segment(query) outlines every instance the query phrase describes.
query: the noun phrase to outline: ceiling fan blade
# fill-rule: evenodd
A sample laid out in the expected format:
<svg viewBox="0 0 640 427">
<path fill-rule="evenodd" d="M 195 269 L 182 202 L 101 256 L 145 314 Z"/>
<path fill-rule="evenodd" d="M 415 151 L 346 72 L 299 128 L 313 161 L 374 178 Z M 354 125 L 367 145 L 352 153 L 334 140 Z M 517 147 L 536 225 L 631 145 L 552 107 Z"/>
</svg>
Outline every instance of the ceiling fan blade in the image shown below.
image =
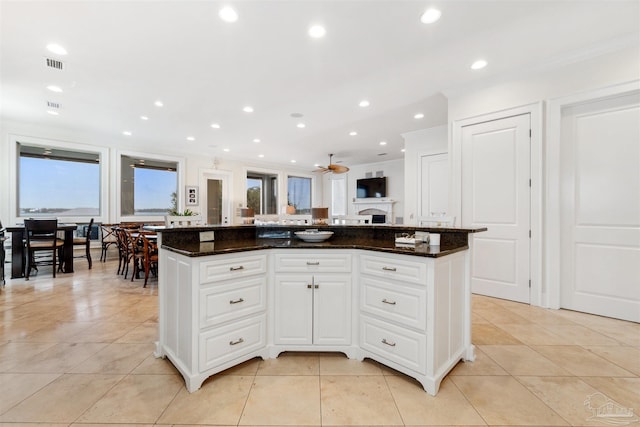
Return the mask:
<svg viewBox="0 0 640 427">
<path fill-rule="evenodd" d="M 348 172 L 349 170 L 349 168 L 345 166 L 341 165 L 333 164 L 329 166 L 329 167 L 333 173 L 339 174 Z"/>
</svg>

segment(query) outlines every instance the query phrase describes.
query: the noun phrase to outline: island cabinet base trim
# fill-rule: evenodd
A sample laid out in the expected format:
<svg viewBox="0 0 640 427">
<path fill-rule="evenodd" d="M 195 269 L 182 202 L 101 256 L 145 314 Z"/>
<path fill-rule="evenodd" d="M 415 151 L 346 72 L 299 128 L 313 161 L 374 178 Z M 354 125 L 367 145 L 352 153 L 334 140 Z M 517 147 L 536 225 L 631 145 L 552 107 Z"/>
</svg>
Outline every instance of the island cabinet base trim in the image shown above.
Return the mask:
<svg viewBox="0 0 640 427">
<path fill-rule="evenodd" d="M 343 353 L 347 358 L 362 361 L 360 353 L 360 348 L 356 346 L 332 346 L 302 345 L 298 346 L 286 345 L 274 345 L 269 348 L 269 357 L 273 359 L 278 357 L 281 354 L 285 352 L 322 352 Z"/>
</svg>

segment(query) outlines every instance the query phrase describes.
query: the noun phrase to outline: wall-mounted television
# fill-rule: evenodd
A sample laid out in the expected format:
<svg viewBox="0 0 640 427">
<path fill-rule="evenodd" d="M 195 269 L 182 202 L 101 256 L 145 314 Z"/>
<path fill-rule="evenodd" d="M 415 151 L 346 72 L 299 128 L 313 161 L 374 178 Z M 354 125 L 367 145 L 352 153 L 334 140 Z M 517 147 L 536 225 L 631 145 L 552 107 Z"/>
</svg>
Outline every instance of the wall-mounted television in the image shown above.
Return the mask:
<svg viewBox="0 0 640 427">
<path fill-rule="evenodd" d="M 375 178 L 369 178 L 357 179 L 356 198 L 380 198 L 387 197 L 387 177 L 377 177 Z"/>
</svg>

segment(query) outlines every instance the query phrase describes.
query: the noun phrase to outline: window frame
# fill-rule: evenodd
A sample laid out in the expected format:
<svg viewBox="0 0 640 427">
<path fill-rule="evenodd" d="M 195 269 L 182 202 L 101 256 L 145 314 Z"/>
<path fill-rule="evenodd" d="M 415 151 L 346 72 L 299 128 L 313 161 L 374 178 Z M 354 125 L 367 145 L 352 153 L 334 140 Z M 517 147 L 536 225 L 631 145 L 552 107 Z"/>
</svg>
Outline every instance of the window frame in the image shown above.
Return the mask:
<svg viewBox="0 0 640 427">
<path fill-rule="evenodd" d="M 122 215 L 121 211 L 122 203 L 122 188 L 121 183 L 122 173 L 121 168 L 123 156 L 153 160 L 172 162 L 177 163 L 177 202 L 179 211 L 184 211 L 185 207 L 185 202 L 184 198 L 185 192 L 185 183 L 184 179 L 185 161 L 184 157 L 155 154 L 125 150 L 116 150 L 114 153 L 113 163 L 116 167 L 113 175 L 112 186 L 116 190 L 112 195 L 113 199 L 111 205 L 113 207 L 112 218 L 116 218 L 116 222 L 163 222 L 165 215 Z"/>
<path fill-rule="evenodd" d="M 9 169 L 9 188 L 11 192 L 9 199 L 9 213 L 10 223 L 18 223 L 29 217 L 19 215 L 18 208 L 18 198 L 19 170 L 20 154 L 18 148 L 18 144 L 47 148 L 55 148 L 68 151 L 87 152 L 98 154 L 100 159 L 100 170 L 99 175 L 100 179 L 99 190 L 99 215 L 77 216 L 57 216 L 64 222 L 75 222 L 80 223 L 89 222 L 90 218 L 94 218 L 95 223 L 105 222 L 108 217 L 109 202 L 109 194 L 108 196 L 110 162 L 109 149 L 105 147 L 70 142 L 66 141 L 34 137 L 15 134 L 9 134 L 9 142 L 10 158 L 14 160 L 10 162 Z"/>
</svg>

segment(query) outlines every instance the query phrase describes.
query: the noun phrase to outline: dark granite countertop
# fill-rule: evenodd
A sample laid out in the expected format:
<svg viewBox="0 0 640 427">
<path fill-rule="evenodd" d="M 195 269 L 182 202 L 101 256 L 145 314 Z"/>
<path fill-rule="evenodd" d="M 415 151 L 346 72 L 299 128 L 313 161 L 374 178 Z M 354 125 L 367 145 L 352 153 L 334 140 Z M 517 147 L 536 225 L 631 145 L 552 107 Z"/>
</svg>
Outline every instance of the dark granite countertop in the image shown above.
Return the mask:
<svg viewBox="0 0 640 427">
<path fill-rule="evenodd" d="M 338 240 L 328 240 L 324 242 L 314 243 L 305 242 L 296 238 L 282 239 L 256 238 L 256 239 L 203 242 L 187 242 L 177 243 L 171 246 L 162 244 L 162 248 L 190 257 L 197 257 L 275 248 L 302 249 L 362 249 L 390 253 L 429 257 L 440 257 L 468 249 L 467 245 L 459 246 L 452 248 L 420 244 L 415 247 L 397 247 L 393 241 L 384 241 L 372 239 L 359 239 L 354 241 Z"/>
</svg>

